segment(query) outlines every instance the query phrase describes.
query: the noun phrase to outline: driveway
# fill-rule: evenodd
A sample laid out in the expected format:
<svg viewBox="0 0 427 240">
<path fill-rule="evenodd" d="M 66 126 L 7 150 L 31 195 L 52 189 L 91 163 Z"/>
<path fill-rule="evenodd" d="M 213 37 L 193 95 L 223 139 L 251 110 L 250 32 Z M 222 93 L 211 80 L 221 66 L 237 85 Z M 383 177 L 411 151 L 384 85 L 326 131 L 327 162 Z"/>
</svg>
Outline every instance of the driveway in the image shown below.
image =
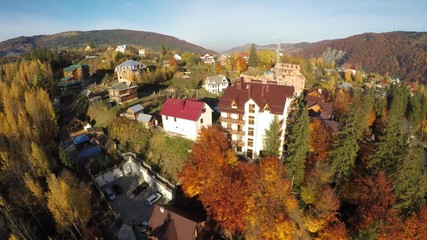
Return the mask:
<svg viewBox="0 0 427 240">
<path fill-rule="evenodd" d="M 143 180 L 138 181 L 138 176 L 134 175 L 129 176 L 124 176 L 102 187 L 102 190 L 107 187 L 111 188 L 113 184 L 117 184 L 123 189 L 123 193 L 116 195 L 116 199 L 109 202 L 110 205 L 115 212 L 119 214 L 125 224 L 132 226 L 132 224 L 137 224 L 143 221 L 148 221 L 151 215 L 154 206 L 147 206 L 145 203 L 147 197 L 157 191 L 155 189 L 149 188 L 135 196 L 132 194 L 132 190 L 138 186 L 139 182 L 143 182 Z M 163 198 L 156 203 L 161 203 L 165 199 Z"/>
</svg>

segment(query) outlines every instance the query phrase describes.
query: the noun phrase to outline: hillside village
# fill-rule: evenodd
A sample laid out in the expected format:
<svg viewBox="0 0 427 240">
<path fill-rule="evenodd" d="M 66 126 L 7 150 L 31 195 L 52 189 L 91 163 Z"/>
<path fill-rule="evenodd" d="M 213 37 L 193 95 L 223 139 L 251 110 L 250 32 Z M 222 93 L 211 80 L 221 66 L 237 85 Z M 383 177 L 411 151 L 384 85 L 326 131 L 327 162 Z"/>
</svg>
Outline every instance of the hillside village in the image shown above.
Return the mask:
<svg viewBox="0 0 427 240">
<path fill-rule="evenodd" d="M 161 44 L 158 50 L 127 44 L 105 47 L 89 45 L 82 48 L 57 50 L 39 49 L 25 55 L 23 63 L 40 75 L 36 80 L 24 74 L 28 85 L 42 87 L 47 101 L 52 101 L 52 110 L 40 106 L 34 107 L 47 114 L 34 123 L 43 125 L 48 118 L 57 120 L 57 125 L 51 127 L 52 143 L 57 133 L 58 142 L 37 146 L 29 141 L 30 159 L 56 158 L 58 163 L 31 165 L 35 173 L 25 179 L 53 181 L 45 168 L 48 164 L 57 173 L 64 169 L 89 186 L 92 193 L 86 196 L 91 202 L 91 216 L 84 228 L 71 224 L 78 221 L 70 217 L 70 225 L 62 226 L 72 235 L 104 237 L 99 239 L 233 239 L 246 236 L 250 239 L 312 238 L 321 239 L 347 239 L 350 235 L 381 237 L 386 240 L 388 229 L 373 224 L 382 221 L 389 226 L 390 220 L 385 215 L 400 219 L 392 209 L 395 200 L 398 211 L 413 221 L 422 221 L 412 213 L 425 211 L 425 194 L 427 187 L 425 175 L 427 124 L 426 94 L 423 84 L 402 82 L 397 77 L 363 71 L 361 67 L 348 63 L 338 66 L 319 57 L 303 58 L 268 49 L 237 52 L 230 55 L 209 53 L 199 54 L 167 48 Z M 413 155 L 413 159 L 425 158 L 425 163 L 411 165 L 417 172 L 414 182 L 420 185 L 419 194 L 405 198 L 412 191 L 409 186 L 396 186 L 401 192 L 380 205 L 376 215 L 368 215 L 370 203 L 376 205 L 376 199 L 349 193 L 354 183 L 356 193 L 393 195 L 390 182 L 401 181 L 405 174 L 397 161 L 386 163 L 394 153 L 410 164 L 412 153 L 418 154 L 422 148 L 422 155 Z M 11 113 L 13 106 L 5 100 L 1 105 L 0 120 L 10 128 L 14 125 L 9 114 L 16 116 L 16 124 L 33 139 L 46 133 L 34 133 L 22 126 L 27 120 L 22 116 L 34 117 L 29 101 L 33 90 L 27 89 L 24 98 L 27 103 L 16 115 Z M 26 68 L 10 63 L 1 66 L 2 89 L 12 85 L 10 93 L 2 92 L 0 98 L 21 99 L 9 79 L 14 79 L 13 70 Z M 387 137 L 392 138 L 385 129 L 398 131 L 400 148 L 388 152 Z M 2 130 L 4 147 L 19 142 L 19 138 Z M 248 210 L 254 214 L 248 216 L 239 211 L 221 212 L 227 210 L 227 205 Z M 272 221 L 273 213 L 257 205 L 258 201 L 267 207 L 278 211 L 277 224 Z M 269 199 L 247 192 L 260 188 Z M 38 151 L 44 152 L 41 158 L 33 154 Z M 258 229 L 255 221 L 261 221 L 263 226 Z M 286 207 L 280 206 L 280 201 L 287 201 Z M 360 206 L 347 209 L 345 204 Z M 246 203 L 232 199 L 234 195 Z M 361 183 L 367 177 L 371 182 Z M 406 220 L 399 220 L 403 226 Z"/>
</svg>

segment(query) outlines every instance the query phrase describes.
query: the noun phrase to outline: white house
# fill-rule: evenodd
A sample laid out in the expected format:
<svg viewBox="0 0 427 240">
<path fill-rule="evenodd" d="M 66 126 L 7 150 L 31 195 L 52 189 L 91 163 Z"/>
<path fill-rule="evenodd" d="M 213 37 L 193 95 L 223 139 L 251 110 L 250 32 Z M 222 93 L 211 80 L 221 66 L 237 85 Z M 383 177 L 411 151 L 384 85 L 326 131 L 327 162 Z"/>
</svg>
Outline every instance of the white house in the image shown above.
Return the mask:
<svg viewBox="0 0 427 240">
<path fill-rule="evenodd" d="M 214 55 L 211 55 L 207 53 L 208 54 L 204 54 L 206 55 L 200 57 L 201 61 L 205 64 L 213 64 L 215 63 L 215 59 Z"/>
<path fill-rule="evenodd" d="M 126 53 L 125 52 L 127 48 L 127 45 L 118 45 L 116 49 L 116 52 Z"/>
<path fill-rule="evenodd" d="M 234 149 L 238 152 L 245 155 L 249 158 L 258 158 L 263 150 L 264 146 L 265 133 L 276 116 L 282 126 L 280 132 L 280 152 L 282 152 L 286 126 L 286 122 L 290 109 L 290 104 L 293 99 L 294 93 L 294 87 L 274 84 L 265 84 L 258 82 L 245 82 L 239 81 L 234 85 L 226 89 L 223 96 L 220 98 L 219 107 L 221 114 L 220 121 L 222 126 L 228 133 Z"/>
<path fill-rule="evenodd" d="M 205 82 L 205 88 L 208 92 L 217 94 L 218 93 L 222 92 L 224 90 L 229 86 L 229 82 L 226 77 L 222 75 L 217 75 L 219 76 L 215 76 L 207 77 L 207 78 Z"/>
<path fill-rule="evenodd" d="M 172 99 L 168 98 L 164 104 L 160 113 L 162 117 L 163 127 L 165 131 L 181 135 L 192 140 L 196 140 L 199 132 L 203 127 L 207 127 L 212 125 L 212 110 L 206 103 L 195 100 L 189 99 Z"/>
<path fill-rule="evenodd" d="M 180 55 L 176 54 L 174 54 L 174 57 L 176 61 L 181 61 L 182 59 L 182 57 Z"/>
</svg>

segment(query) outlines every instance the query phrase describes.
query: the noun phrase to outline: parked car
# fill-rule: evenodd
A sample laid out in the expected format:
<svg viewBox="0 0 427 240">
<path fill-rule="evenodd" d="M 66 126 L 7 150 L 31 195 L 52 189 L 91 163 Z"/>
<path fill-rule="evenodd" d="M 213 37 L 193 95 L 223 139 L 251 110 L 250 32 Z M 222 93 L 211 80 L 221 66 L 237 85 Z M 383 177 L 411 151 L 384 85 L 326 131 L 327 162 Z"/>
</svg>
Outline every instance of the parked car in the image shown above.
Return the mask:
<svg viewBox="0 0 427 240">
<path fill-rule="evenodd" d="M 112 189 L 113 190 L 115 194 L 119 195 L 119 194 L 123 193 L 123 191 L 121 187 L 117 184 L 113 184 Z"/>
<path fill-rule="evenodd" d="M 163 196 L 160 192 L 157 192 L 149 196 L 146 200 L 146 204 L 150 206 L 156 202 Z"/>
<path fill-rule="evenodd" d="M 143 183 L 137 186 L 132 192 L 132 194 L 136 196 L 137 195 L 142 192 L 146 190 L 148 186 L 147 182 L 143 182 Z"/>
<path fill-rule="evenodd" d="M 112 188 L 106 188 L 105 187 L 104 192 L 107 198 L 111 201 L 115 200 L 116 198 L 115 194 L 114 193 L 111 189 Z"/>
</svg>

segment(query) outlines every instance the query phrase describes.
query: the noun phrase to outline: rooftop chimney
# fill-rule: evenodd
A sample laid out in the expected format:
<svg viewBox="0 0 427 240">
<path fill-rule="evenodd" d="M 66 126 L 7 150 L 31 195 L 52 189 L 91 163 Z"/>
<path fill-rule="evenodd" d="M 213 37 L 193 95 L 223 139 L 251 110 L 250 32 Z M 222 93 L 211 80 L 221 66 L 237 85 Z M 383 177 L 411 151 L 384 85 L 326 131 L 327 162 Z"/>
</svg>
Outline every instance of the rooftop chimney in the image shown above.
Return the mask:
<svg viewBox="0 0 427 240">
<path fill-rule="evenodd" d="M 248 91 L 248 97 L 251 98 L 251 93 L 252 85 L 251 87 L 248 83 L 247 87 Z"/>
</svg>

